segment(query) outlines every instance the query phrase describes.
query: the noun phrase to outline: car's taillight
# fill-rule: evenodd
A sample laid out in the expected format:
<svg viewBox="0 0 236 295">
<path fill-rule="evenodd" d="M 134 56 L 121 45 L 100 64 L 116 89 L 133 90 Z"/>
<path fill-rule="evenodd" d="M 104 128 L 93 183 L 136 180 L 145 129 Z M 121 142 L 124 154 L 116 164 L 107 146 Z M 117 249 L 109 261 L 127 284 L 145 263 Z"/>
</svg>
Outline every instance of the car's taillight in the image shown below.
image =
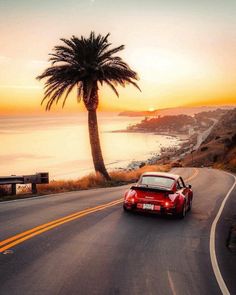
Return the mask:
<svg viewBox="0 0 236 295">
<path fill-rule="evenodd" d="M 171 202 L 175 202 L 176 198 L 177 198 L 178 194 L 174 193 L 170 193 L 168 194 L 168 198 Z"/>
<path fill-rule="evenodd" d="M 175 205 L 175 195 L 171 194 L 168 194 L 166 197 L 164 204 L 164 207 L 169 208 L 173 208 Z"/>
<path fill-rule="evenodd" d="M 132 190 L 133 191 L 129 191 L 126 196 L 125 199 L 125 201 L 133 203 L 135 203 L 135 199 L 137 196 L 137 195 L 136 191 Z"/>
</svg>

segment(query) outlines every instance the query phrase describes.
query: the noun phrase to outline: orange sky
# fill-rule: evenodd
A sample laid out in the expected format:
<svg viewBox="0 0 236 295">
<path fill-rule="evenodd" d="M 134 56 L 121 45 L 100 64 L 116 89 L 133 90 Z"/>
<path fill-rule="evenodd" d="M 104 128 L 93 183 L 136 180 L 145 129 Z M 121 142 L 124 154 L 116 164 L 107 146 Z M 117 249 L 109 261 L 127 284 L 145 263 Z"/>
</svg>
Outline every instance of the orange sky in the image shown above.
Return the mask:
<svg viewBox="0 0 236 295">
<path fill-rule="evenodd" d="M 145 110 L 179 106 L 184 105 L 188 106 L 217 104 L 221 105 L 236 104 L 236 42 L 235 33 L 236 25 L 235 16 L 236 6 L 234 1 L 226 0 L 223 6 L 217 2 L 211 7 L 212 1 L 196 4 L 184 1 L 166 1 L 147 1 L 141 6 L 134 6 L 133 1 L 121 1 L 117 4 L 106 1 L 79 1 L 70 0 L 67 5 L 62 1 L 49 0 L 37 7 L 29 1 L 23 0 L 20 6 L 18 1 L 13 0 L 0 5 L 1 32 L 0 57 L 0 114 L 13 113 L 17 114 L 42 112 L 44 108 L 39 105 L 43 95 L 43 82 L 36 81 L 35 77 L 41 73 L 47 65 L 48 54 L 55 45 L 60 43 L 59 38 L 64 37 L 68 38 L 72 35 L 88 35 L 91 30 L 104 34 L 109 31 L 111 35 L 110 41 L 115 45 L 126 44 L 126 49 L 121 55 L 139 75 L 140 79 L 139 84 L 143 93 L 138 92 L 134 87 L 119 88 L 120 96 L 119 100 L 107 87 L 100 89 L 100 110 L 114 111 L 129 110 Z M 75 92 L 69 96 L 68 104 L 64 111 L 83 110 L 82 105 L 77 105 Z M 61 111 L 60 106 L 56 106 L 53 111 Z"/>
</svg>

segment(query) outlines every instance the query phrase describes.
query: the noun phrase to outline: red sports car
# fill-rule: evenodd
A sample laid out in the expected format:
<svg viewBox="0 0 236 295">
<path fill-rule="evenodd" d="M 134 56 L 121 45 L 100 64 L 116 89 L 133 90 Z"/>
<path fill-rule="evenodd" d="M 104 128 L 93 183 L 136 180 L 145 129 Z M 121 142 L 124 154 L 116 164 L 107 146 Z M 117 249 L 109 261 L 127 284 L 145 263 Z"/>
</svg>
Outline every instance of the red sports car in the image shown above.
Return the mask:
<svg viewBox="0 0 236 295">
<path fill-rule="evenodd" d="M 167 173 L 151 172 L 147 172 L 142 174 L 136 185 L 132 186 L 125 194 L 124 200 L 123 207 L 125 211 L 141 211 L 171 215 L 175 215 L 181 218 L 185 218 L 186 212 L 191 210 L 192 203 L 193 197 L 193 193 L 190 185 L 186 186 L 184 182 L 182 177 L 178 175 Z"/>
</svg>

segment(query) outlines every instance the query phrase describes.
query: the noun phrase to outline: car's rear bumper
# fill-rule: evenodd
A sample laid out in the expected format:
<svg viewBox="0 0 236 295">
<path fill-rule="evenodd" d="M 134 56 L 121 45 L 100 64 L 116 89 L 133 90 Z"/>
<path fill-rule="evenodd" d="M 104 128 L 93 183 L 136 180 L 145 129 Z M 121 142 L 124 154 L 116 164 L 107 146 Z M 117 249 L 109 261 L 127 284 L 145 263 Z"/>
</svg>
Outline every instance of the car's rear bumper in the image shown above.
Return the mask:
<svg viewBox="0 0 236 295">
<path fill-rule="evenodd" d="M 165 215 L 176 215 L 178 213 L 175 207 L 161 207 L 160 210 L 151 210 L 139 208 L 138 209 L 137 204 L 135 204 L 123 203 L 123 205 L 124 209 L 128 211 L 143 212 L 154 214 Z"/>
</svg>

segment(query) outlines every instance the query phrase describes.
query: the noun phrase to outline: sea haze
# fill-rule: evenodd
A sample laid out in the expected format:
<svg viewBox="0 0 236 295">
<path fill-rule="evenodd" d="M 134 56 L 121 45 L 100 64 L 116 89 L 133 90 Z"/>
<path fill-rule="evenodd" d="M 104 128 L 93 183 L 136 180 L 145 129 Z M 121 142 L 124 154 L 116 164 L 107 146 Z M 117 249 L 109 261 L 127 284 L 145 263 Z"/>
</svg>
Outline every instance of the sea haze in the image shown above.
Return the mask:
<svg viewBox="0 0 236 295">
<path fill-rule="evenodd" d="M 28 117 L 4 117 L 0 118 L 0 166 L 1 176 L 10 175 L 14 175 L 31 174 L 37 172 L 50 172 L 50 179 L 74 179 L 87 174 L 93 171 L 87 124 L 87 116 L 84 112 L 77 115 L 66 115 L 62 116 L 50 114 L 46 116 Z M 131 161 L 144 161 L 156 154 L 160 152 L 161 147 L 175 146 L 180 144 L 180 140 L 176 138 L 167 136 L 150 134 L 139 133 L 111 132 L 118 130 L 124 130 L 129 124 L 133 124 L 140 121 L 143 118 L 138 118 L 120 117 L 116 114 L 106 113 L 99 113 L 98 118 L 99 122 L 100 136 L 104 159 L 108 169 L 125 168 Z"/>
</svg>

